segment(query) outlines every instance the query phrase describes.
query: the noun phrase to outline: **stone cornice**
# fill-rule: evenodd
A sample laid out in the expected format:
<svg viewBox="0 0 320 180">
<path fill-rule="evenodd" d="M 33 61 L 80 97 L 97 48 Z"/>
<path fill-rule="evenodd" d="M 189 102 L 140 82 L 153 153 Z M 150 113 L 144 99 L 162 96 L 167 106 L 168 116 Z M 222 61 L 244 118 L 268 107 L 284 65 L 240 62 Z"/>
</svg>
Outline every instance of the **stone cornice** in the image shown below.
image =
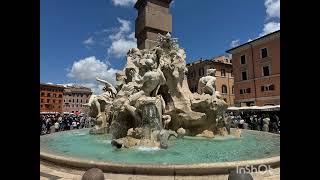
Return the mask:
<svg viewBox="0 0 320 180">
<path fill-rule="evenodd" d="M 225 52 L 229 53 L 234 54 L 245 50 L 250 48 L 252 44 L 252 46 L 256 46 L 273 40 L 281 38 L 280 37 L 280 30 L 275 32 L 274 32 L 270 34 L 264 36 L 249 42 L 243 44 L 237 47 L 230 49 Z"/>
</svg>

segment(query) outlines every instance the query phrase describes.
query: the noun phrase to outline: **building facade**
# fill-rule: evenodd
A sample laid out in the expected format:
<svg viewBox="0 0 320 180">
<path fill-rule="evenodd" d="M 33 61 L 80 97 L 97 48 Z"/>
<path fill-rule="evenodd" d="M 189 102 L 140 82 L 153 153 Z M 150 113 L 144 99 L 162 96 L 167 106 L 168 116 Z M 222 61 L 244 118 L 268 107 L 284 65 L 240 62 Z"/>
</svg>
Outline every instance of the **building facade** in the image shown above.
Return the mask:
<svg viewBox="0 0 320 180">
<path fill-rule="evenodd" d="M 234 106 L 234 93 L 233 89 L 234 79 L 233 74 L 232 63 L 230 58 L 226 56 L 219 56 L 214 58 L 206 60 L 199 60 L 195 61 L 192 63 L 187 64 L 188 71 L 187 76 L 189 88 L 190 88 L 191 92 L 197 92 L 199 79 L 204 76 L 206 76 L 207 69 L 213 68 L 216 69 L 216 91 L 219 91 L 222 95 L 222 97 L 226 103 L 230 106 Z"/>
<path fill-rule="evenodd" d="M 55 85 L 50 84 L 40 83 L 40 112 L 62 112 L 63 98 L 63 94 L 64 88 L 63 86 Z"/>
<path fill-rule="evenodd" d="M 137 0 L 137 1 L 134 7 L 138 11 L 138 15 L 135 21 L 135 36 L 137 39 L 137 47 L 140 49 L 149 49 L 155 46 L 157 37 L 159 33 L 163 35 L 167 34 L 168 32 L 172 33 L 172 16 L 169 9 L 170 4 L 173 0 Z"/>
<path fill-rule="evenodd" d="M 227 52 L 232 54 L 234 78 L 235 100 L 236 106 L 250 106 L 279 105 L 280 103 L 280 30 L 259 38 L 236 47 L 229 50 Z"/>
<path fill-rule="evenodd" d="M 87 112 L 87 107 L 86 107 L 82 104 L 88 103 L 90 97 L 92 93 L 91 89 L 89 88 L 76 85 L 72 85 L 74 86 L 66 86 L 64 90 L 63 97 L 63 112 L 76 113 L 82 113 Z"/>
</svg>

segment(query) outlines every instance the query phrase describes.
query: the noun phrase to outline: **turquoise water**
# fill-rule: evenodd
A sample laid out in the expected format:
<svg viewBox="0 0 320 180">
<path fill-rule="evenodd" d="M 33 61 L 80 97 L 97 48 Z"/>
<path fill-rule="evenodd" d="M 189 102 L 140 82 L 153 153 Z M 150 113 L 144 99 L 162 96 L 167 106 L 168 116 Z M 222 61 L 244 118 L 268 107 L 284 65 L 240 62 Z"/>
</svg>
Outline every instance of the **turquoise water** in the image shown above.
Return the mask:
<svg viewBox="0 0 320 180">
<path fill-rule="evenodd" d="M 123 163 L 142 164 L 186 164 L 203 163 L 226 162 L 245 160 L 249 160 L 272 157 L 280 154 L 280 136 L 256 131 L 242 131 L 242 138 L 239 139 L 231 136 L 223 137 L 217 137 L 213 139 L 201 139 L 193 137 L 187 137 L 183 139 L 178 139 L 172 138 L 169 142 L 169 149 L 164 149 L 140 147 L 132 149 L 116 149 L 110 145 L 111 140 L 110 135 L 89 135 L 89 129 L 83 129 L 79 130 L 74 130 L 42 136 L 40 138 L 40 147 L 41 151 L 48 152 L 53 154 L 82 159 L 89 160 L 103 161 Z"/>
</svg>

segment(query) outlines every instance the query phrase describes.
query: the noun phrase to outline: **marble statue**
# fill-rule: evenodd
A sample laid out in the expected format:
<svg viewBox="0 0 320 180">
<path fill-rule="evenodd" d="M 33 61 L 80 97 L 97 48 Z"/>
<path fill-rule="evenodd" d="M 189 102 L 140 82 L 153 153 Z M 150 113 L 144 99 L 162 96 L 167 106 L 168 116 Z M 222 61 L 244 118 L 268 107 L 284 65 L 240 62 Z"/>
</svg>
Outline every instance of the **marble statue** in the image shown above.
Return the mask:
<svg viewBox="0 0 320 180">
<path fill-rule="evenodd" d="M 91 110 L 90 112 L 90 116 L 96 118 L 96 124 L 93 129 L 89 130 L 91 134 L 102 134 L 107 132 L 107 129 L 109 125 L 108 119 L 109 120 L 111 115 L 111 111 L 112 101 L 116 94 L 117 94 L 117 90 L 108 82 L 104 80 L 97 77 L 96 79 L 97 81 L 102 83 L 105 85 L 103 89 L 104 93 L 101 94 L 97 96 L 92 95 L 90 99 L 88 104 Z"/>
<path fill-rule="evenodd" d="M 186 74 L 187 72 L 185 50 L 179 47 L 177 39 L 171 37 L 170 33 L 163 35 L 159 34 L 156 46 L 150 49 L 146 49 L 140 50 L 134 47 L 128 51 L 126 58 L 127 62 L 123 70 L 116 73 L 116 78 L 117 82 L 115 87 L 101 80 L 97 80 L 106 84 L 105 93 L 98 96 L 93 102 L 93 107 L 98 107 L 104 104 L 111 104 L 110 109 L 110 132 L 113 138 L 112 145 L 118 148 L 129 148 L 137 146 L 150 146 L 164 148 L 168 148 L 168 139 L 173 136 L 180 138 L 184 136 L 200 136 L 214 138 L 218 124 L 217 119 L 222 117 L 228 105 L 222 99 L 220 94 L 215 88 L 215 69 L 208 69 L 207 76 L 200 79 L 199 84 L 201 90 L 197 93 L 192 93 L 188 86 Z M 226 134 L 227 130 L 222 124 L 220 134 Z M 97 113 L 99 118 L 104 111 L 102 109 Z"/>
<path fill-rule="evenodd" d="M 209 94 L 213 96 L 216 96 L 216 85 L 215 87 L 216 76 L 215 78 L 216 69 L 208 69 L 207 72 L 207 76 L 203 77 L 202 76 L 199 80 L 198 87 L 198 92 L 199 94 L 203 94 L 204 93 Z"/>
</svg>

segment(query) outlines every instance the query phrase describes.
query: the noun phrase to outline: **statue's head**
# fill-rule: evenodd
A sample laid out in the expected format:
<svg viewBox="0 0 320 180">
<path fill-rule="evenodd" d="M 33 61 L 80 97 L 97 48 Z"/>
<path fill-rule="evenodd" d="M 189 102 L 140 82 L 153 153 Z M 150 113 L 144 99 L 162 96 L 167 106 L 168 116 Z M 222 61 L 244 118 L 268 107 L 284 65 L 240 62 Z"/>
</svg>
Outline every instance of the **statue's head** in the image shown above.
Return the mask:
<svg viewBox="0 0 320 180">
<path fill-rule="evenodd" d="M 215 76 L 216 70 L 217 69 L 207 69 L 207 75 L 210 76 Z"/>
<path fill-rule="evenodd" d="M 141 55 L 141 53 L 139 49 L 137 48 L 133 48 L 129 50 L 127 54 L 128 55 L 132 54 L 131 55 L 133 54 L 136 55 Z"/>
</svg>

